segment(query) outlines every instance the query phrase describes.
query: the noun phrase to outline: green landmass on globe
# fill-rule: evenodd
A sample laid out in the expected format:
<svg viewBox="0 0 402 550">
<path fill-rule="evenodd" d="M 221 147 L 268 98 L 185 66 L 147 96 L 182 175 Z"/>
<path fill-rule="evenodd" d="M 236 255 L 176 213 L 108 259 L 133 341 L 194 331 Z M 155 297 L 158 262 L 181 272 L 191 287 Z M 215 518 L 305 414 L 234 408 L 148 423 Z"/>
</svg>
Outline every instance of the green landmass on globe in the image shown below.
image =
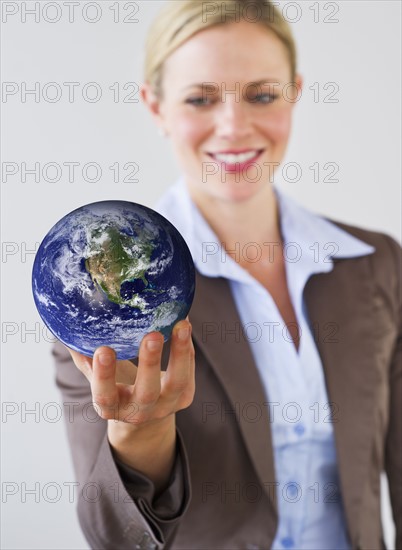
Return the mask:
<svg viewBox="0 0 402 550">
<path fill-rule="evenodd" d="M 133 246 L 133 238 L 123 233 L 113 226 L 102 229 L 94 229 L 91 234 L 90 245 L 90 255 L 85 261 L 85 266 L 95 285 L 102 290 L 110 301 L 120 305 L 127 305 L 142 310 L 142 305 L 138 294 L 134 294 L 129 300 L 121 298 L 121 284 L 141 278 L 147 288 L 148 284 L 145 274 L 150 261 L 153 248 L 150 243 L 145 241 L 139 246 Z"/>
</svg>

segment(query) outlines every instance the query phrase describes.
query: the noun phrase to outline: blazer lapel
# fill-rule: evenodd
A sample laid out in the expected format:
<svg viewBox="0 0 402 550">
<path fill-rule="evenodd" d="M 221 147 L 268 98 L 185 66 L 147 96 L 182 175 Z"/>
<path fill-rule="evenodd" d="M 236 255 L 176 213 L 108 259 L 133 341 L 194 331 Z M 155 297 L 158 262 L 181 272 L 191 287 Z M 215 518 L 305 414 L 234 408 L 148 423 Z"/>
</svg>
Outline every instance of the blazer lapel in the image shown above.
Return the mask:
<svg viewBox="0 0 402 550">
<path fill-rule="evenodd" d="M 331 272 L 315 274 L 308 281 L 305 288 L 306 306 L 323 366 L 329 401 L 334 404 L 333 413 L 333 425 L 337 452 L 341 491 L 349 531 L 352 541 L 356 540 L 362 494 L 361 489 L 370 464 L 372 446 L 373 404 L 377 377 L 375 368 L 370 368 L 375 354 L 375 316 L 373 310 L 373 287 L 367 257 L 346 260 L 334 260 L 334 268 Z M 190 313 L 194 340 L 207 358 L 226 391 L 233 408 L 240 407 L 239 424 L 249 455 L 276 513 L 277 505 L 274 491 L 265 485 L 275 480 L 273 449 L 268 407 L 262 406 L 266 399 L 250 347 L 241 330 L 241 322 L 232 296 L 229 283 L 226 279 L 205 277 L 196 270 L 196 290 L 193 307 Z M 262 414 L 259 422 L 250 422 L 245 414 L 240 412 L 251 403 L 257 404 Z"/>
<path fill-rule="evenodd" d="M 370 465 L 372 449 L 372 430 L 375 398 L 374 393 L 378 381 L 374 365 L 376 350 L 376 320 L 373 309 L 373 283 L 370 275 L 368 258 L 362 258 L 336 261 L 332 272 L 313 275 L 305 287 L 305 300 L 311 323 L 314 327 L 316 343 L 323 365 L 329 401 L 334 404 L 332 417 L 337 453 L 341 490 L 350 536 L 355 544 L 358 536 L 357 530 L 364 480 Z"/>
<path fill-rule="evenodd" d="M 264 489 L 272 504 L 275 514 L 277 514 L 277 507 L 274 484 L 275 478 L 272 442 L 268 407 L 263 405 L 267 401 L 249 345 L 241 329 L 241 322 L 231 292 L 229 282 L 223 278 L 214 278 L 203 276 L 196 269 L 196 289 L 193 306 L 189 316 L 193 328 L 192 333 L 195 342 L 205 355 L 225 390 L 234 410 L 238 411 L 240 429 L 250 457 Z M 251 404 L 254 413 L 261 414 L 257 421 L 250 420 L 251 414 L 247 412 Z"/>
</svg>

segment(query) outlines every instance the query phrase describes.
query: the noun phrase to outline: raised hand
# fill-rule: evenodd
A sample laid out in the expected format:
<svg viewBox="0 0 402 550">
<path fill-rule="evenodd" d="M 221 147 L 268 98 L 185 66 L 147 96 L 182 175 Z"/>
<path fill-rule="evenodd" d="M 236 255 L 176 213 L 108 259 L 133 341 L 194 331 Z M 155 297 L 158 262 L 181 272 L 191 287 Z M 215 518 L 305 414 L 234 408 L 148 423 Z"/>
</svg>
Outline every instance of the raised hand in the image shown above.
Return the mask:
<svg viewBox="0 0 402 550">
<path fill-rule="evenodd" d="M 189 406 L 192 402 L 195 390 L 195 367 L 194 348 L 191 337 L 191 325 L 187 318 L 175 324 L 172 335 L 169 360 L 166 371 L 161 371 L 161 360 L 163 345 L 163 335 L 157 331 L 146 335 L 141 342 L 137 366 L 128 360 L 116 361 L 115 351 L 105 345 L 97 349 L 92 359 L 72 350 L 69 350 L 76 366 L 86 377 L 91 385 L 92 397 L 95 409 L 102 418 L 108 420 L 108 435 L 110 443 L 121 460 L 151 477 L 158 486 L 162 486 L 167 479 L 174 460 L 175 436 L 175 413 Z"/>
</svg>

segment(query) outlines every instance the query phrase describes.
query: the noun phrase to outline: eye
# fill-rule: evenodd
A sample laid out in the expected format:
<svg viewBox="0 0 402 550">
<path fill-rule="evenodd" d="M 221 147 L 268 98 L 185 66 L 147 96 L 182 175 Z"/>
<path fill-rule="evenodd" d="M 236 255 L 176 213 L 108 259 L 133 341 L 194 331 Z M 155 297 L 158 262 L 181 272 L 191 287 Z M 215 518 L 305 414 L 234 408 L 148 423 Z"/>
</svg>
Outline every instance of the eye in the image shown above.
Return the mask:
<svg viewBox="0 0 402 550">
<path fill-rule="evenodd" d="M 197 107 L 198 106 L 203 106 L 208 105 L 208 99 L 205 97 L 195 97 L 193 98 L 188 98 L 185 102 L 185 103 L 193 105 Z"/>
<path fill-rule="evenodd" d="M 262 93 L 264 94 L 259 94 L 253 97 L 248 98 L 251 103 L 268 104 L 273 103 L 279 96 L 275 94 L 267 93 Z M 194 97 L 186 99 L 185 103 L 190 104 L 196 107 L 206 106 L 211 104 L 211 100 L 206 97 L 201 96 L 199 97 Z"/>
<path fill-rule="evenodd" d="M 259 103 L 266 104 L 273 103 L 278 97 L 278 95 L 274 94 L 267 93 L 263 93 L 263 94 L 256 95 L 255 97 L 251 98 L 249 98 L 251 103 Z"/>
</svg>

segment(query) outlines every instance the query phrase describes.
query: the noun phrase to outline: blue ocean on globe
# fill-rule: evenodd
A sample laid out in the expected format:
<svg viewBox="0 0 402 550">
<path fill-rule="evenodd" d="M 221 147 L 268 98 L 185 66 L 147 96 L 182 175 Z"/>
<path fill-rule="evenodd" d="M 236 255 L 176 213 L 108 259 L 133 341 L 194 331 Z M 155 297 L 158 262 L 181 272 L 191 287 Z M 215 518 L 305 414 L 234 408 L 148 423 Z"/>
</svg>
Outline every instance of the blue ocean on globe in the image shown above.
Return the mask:
<svg viewBox="0 0 402 550">
<path fill-rule="evenodd" d="M 102 201 L 83 206 L 66 215 L 51 229 L 43 240 L 35 257 L 32 281 L 34 300 L 39 313 L 45 324 L 58 339 L 69 347 L 91 357 L 98 346 L 104 345 L 112 347 L 120 360 L 138 357 L 139 346 L 144 335 L 153 331 L 162 332 L 165 341 L 169 340 L 174 325 L 187 316 L 193 300 L 195 289 L 195 271 L 191 254 L 181 234 L 166 218 L 149 208 L 139 204 L 123 201 Z"/>
</svg>

